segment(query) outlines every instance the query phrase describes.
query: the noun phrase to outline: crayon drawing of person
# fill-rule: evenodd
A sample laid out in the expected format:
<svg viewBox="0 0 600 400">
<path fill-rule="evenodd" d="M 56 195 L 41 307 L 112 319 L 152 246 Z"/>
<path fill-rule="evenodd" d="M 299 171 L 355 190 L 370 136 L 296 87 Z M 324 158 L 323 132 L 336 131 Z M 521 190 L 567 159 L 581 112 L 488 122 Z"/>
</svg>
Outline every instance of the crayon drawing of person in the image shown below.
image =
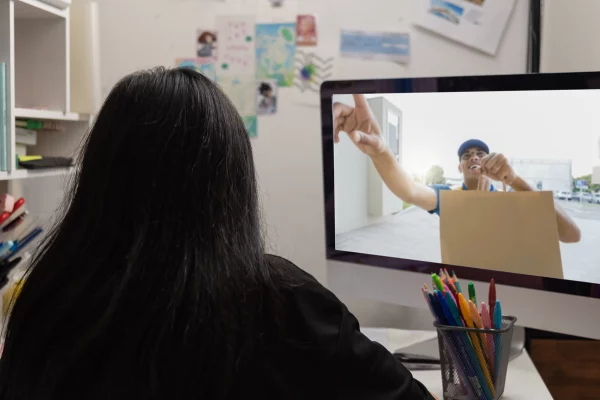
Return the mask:
<svg viewBox="0 0 600 400">
<path fill-rule="evenodd" d="M 264 115 L 277 113 L 276 112 L 277 107 L 276 102 L 277 99 L 276 94 L 276 88 L 275 83 L 265 82 L 259 82 L 258 88 L 257 115 Z"/>
<path fill-rule="evenodd" d="M 317 41 L 316 20 L 313 15 L 299 15 L 297 18 L 296 31 L 297 29 L 297 45 L 302 46 L 317 46 Z"/>
<path fill-rule="evenodd" d="M 208 31 L 200 31 L 198 36 L 197 43 L 197 56 L 200 58 L 216 58 L 216 48 L 217 36 L 215 33 Z"/>
</svg>

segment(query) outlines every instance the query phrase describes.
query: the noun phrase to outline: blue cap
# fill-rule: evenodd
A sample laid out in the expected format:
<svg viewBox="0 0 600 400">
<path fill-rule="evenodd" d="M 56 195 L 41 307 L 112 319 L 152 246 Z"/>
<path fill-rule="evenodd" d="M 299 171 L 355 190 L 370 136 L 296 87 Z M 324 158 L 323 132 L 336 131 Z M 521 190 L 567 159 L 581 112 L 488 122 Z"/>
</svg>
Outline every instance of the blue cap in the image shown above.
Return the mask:
<svg viewBox="0 0 600 400">
<path fill-rule="evenodd" d="M 461 157 L 464 152 L 468 149 L 473 148 L 479 148 L 486 152 L 488 155 L 489 153 L 489 148 L 483 141 L 476 139 L 471 139 L 466 141 L 460 146 L 458 150 L 458 154 L 459 158 Z"/>
</svg>

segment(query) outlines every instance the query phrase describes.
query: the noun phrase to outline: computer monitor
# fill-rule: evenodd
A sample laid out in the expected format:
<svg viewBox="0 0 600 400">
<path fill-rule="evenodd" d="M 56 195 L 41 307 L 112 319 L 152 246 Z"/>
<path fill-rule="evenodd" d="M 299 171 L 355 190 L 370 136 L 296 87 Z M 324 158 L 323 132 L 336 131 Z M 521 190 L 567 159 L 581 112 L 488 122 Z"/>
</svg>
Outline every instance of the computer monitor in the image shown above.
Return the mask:
<svg viewBox="0 0 600 400">
<path fill-rule="evenodd" d="M 444 267 L 454 270 L 463 281 L 474 281 L 480 293 L 487 293 L 487 282 L 494 277 L 505 312 L 516 316 L 522 326 L 600 339 L 600 325 L 591 315 L 600 305 L 600 127 L 600 73 L 583 73 L 330 81 L 321 86 L 321 103 L 326 244 L 330 287 L 334 290 L 390 303 L 422 308 L 427 307 L 418 290 L 431 274 Z M 442 264 L 440 230 L 441 210 L 462 210 L 448 206 L 446 191 L 477 190 L 478 183 L 486 191 L 499 192 L 481 196 L 503 196 L 502 191 L 532 192 L 555 209 L 542 221 L 556 243 L 548 245 L 548 252 L 554 252 L 553 267 L 520 265 L 518 270 L 486 265 L 470 265 L 467 261 L 452 265 Z M 380 128 L 380 137 L 388 157 L 386 166 L 378 165 L 349 136 L 334 115 L 334 105 L 339 102 L 346 111 L 355 107 L 355 98 L 366 106 Z M 501 154 L 506 168 L 494 175 L 493 168 L 482 170 L 482 160 L 489 162 L 491 153 Z M 381 174 L 403 174 L 405 179 L 396 179 L 391 191 Z M 538 220 L 525 214 L 520 223 L 524 231 L 531 231 L 529 224 Z M 421 193 L 420 197 L 399 187 L 410 182 Z M 390 157 L 401 172 L 388 170 Z M 341 130 L 339 143 L 334 143 L 335 129 Z M 461 234 L 461 224 L 455 222 L 457 235 Z M 495 226 L 484 226 L 481 236 L 485 241 L 485 230 Z M 476 173 L 487 178 L 474 181 Z M 511 249 L 497 248 L 498 254 Z"/>
</svg>

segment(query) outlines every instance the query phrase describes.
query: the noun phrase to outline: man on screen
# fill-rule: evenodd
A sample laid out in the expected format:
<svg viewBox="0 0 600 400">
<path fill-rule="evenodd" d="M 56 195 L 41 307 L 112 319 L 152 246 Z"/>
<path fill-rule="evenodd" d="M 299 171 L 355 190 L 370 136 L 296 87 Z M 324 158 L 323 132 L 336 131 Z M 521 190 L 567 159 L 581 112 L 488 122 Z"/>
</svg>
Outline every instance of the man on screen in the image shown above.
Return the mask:
<svg viewBox="0 0 600 400">
<path fill-rule="evenodd" d="M 439 214 L 439 194 L 441 190 L 451 190 L 448 185 L 434 185 L 428 186 L 415 182 L 407 171 L 403 169 L 382 139 L 378 122 L 374 117 L 364 95 L 354 95 L 355 108 L 338 102 L 333 105 L 334 121 L 334 137 L 335 143 L 339 142 L 339 132 L 346 132 L 351 140 L 361 151 L 369 156 L 383 181 L 394 194 L 404 201 L 419 207 L 433 214 Z M 516 191 L 534 191 L 532 187 L 515 173 L 504 155 L 491 152 L 483 141 L 472 139 L 462 144 L 458 150 L 459 170 L 463 175 L 463 182 L 461 190 L 476 190 L 495 191 L 492 180 L 502 182 Z M 560 206 L 555 204 L 559 241 L 566 243 L 579 242 L 581 235 L 579 228 Z"/>
</svg>

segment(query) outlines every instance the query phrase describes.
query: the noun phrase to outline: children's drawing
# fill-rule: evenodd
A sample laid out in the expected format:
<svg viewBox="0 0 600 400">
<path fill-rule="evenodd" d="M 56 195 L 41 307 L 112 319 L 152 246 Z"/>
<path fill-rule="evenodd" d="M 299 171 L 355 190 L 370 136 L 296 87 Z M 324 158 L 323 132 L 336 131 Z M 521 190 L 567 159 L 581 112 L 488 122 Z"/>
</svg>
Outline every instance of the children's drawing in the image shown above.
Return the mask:
<svg viewBox="0 0 600 400">
<path fill-rule="evenodd" d="M 202 63 L 203 59 L 195 58 L 180 58 L 176 60 L 176 66 L 182 68 L 188 68 L 193 69 L 200 72 L 213 81 L 217 81 L 216 70 L 213 63 Z"/>
<path fill-rule="evenodd" d="M 247 116 L 243 117 L 243 120 L 248 136 L 252 138 L 257 137 L 257 117 L 254 115 L 250 116 Z"/>
<path fill-rule="evenodd" d="M 319 92 L 322 83 L 333 75 L 333 68 L 334 58 L 331 57 L 324 59 L 320 57 L 315 53 L 309 52 L 298 51 L 295 59 L 296 75 L 294 85 L 302 92 L 310 91 L 315 92 Z"/>
<path fill-rule="evenodd" d="M 257 98 L 256 100 L 257 108 L 256 115 L 264 115 L 275 114 L 277 110 L 277 82 L 273 80 L 263 81 L 258 81 L 256 91 Z"/>
<path fill-rule="evenodd" d="M 254 75 L 256 63 L 255 62 L 255 25 L 253 16 L 225 16 L 217 18 L 217 31 L 219 34 L 219 59 L 217 73 L 218 77 L 225 76 Z"/>
<path fill-rule="evenodd" d="M 197 57 L 203 60 L 203 63 L 211 63 L 215 61 L 217 57 L 217 36 L 216 32 L 212 31 L 202 30 L 198 30 L 196 43 L 197 45 Z"/>
<path fill-rule="evenodd" d="M 227 94 L 241 116 L 246 116 L 255 115 L 256 98 L 255 95 L 255 82 L 253 76 L 238 76 L 234 77 L 219 77 L 218 83 L 226 94 Z"/>
<path fill-rule="evenodd" d="M 317 37 L 316 20 L 315 16 L 311 15 L 297 15 L 297 35 L 296 44 L 299 46 L 317 46 Z"/>
<path fill-rule="evenodd" d="M 255 83 L 254 76 L 242 75 L 243 76 L 225 77 L 219 76 L 218 82 L 222 89 L 227 95 L 243 119 L 246 129 L 250 137 L 255 137 L 257 133 L 256 110 Z"/>
<path fill-rule="evenodd" d="M 256 80 L 267 80 L 271 79 L 276 80 L 279 87 L 290 87 L 294 85 L 294 60 L 296 49 L 296 24 L 292 23 L 288 23 L 278 24 L 256 24 Z"/>
</svg>

